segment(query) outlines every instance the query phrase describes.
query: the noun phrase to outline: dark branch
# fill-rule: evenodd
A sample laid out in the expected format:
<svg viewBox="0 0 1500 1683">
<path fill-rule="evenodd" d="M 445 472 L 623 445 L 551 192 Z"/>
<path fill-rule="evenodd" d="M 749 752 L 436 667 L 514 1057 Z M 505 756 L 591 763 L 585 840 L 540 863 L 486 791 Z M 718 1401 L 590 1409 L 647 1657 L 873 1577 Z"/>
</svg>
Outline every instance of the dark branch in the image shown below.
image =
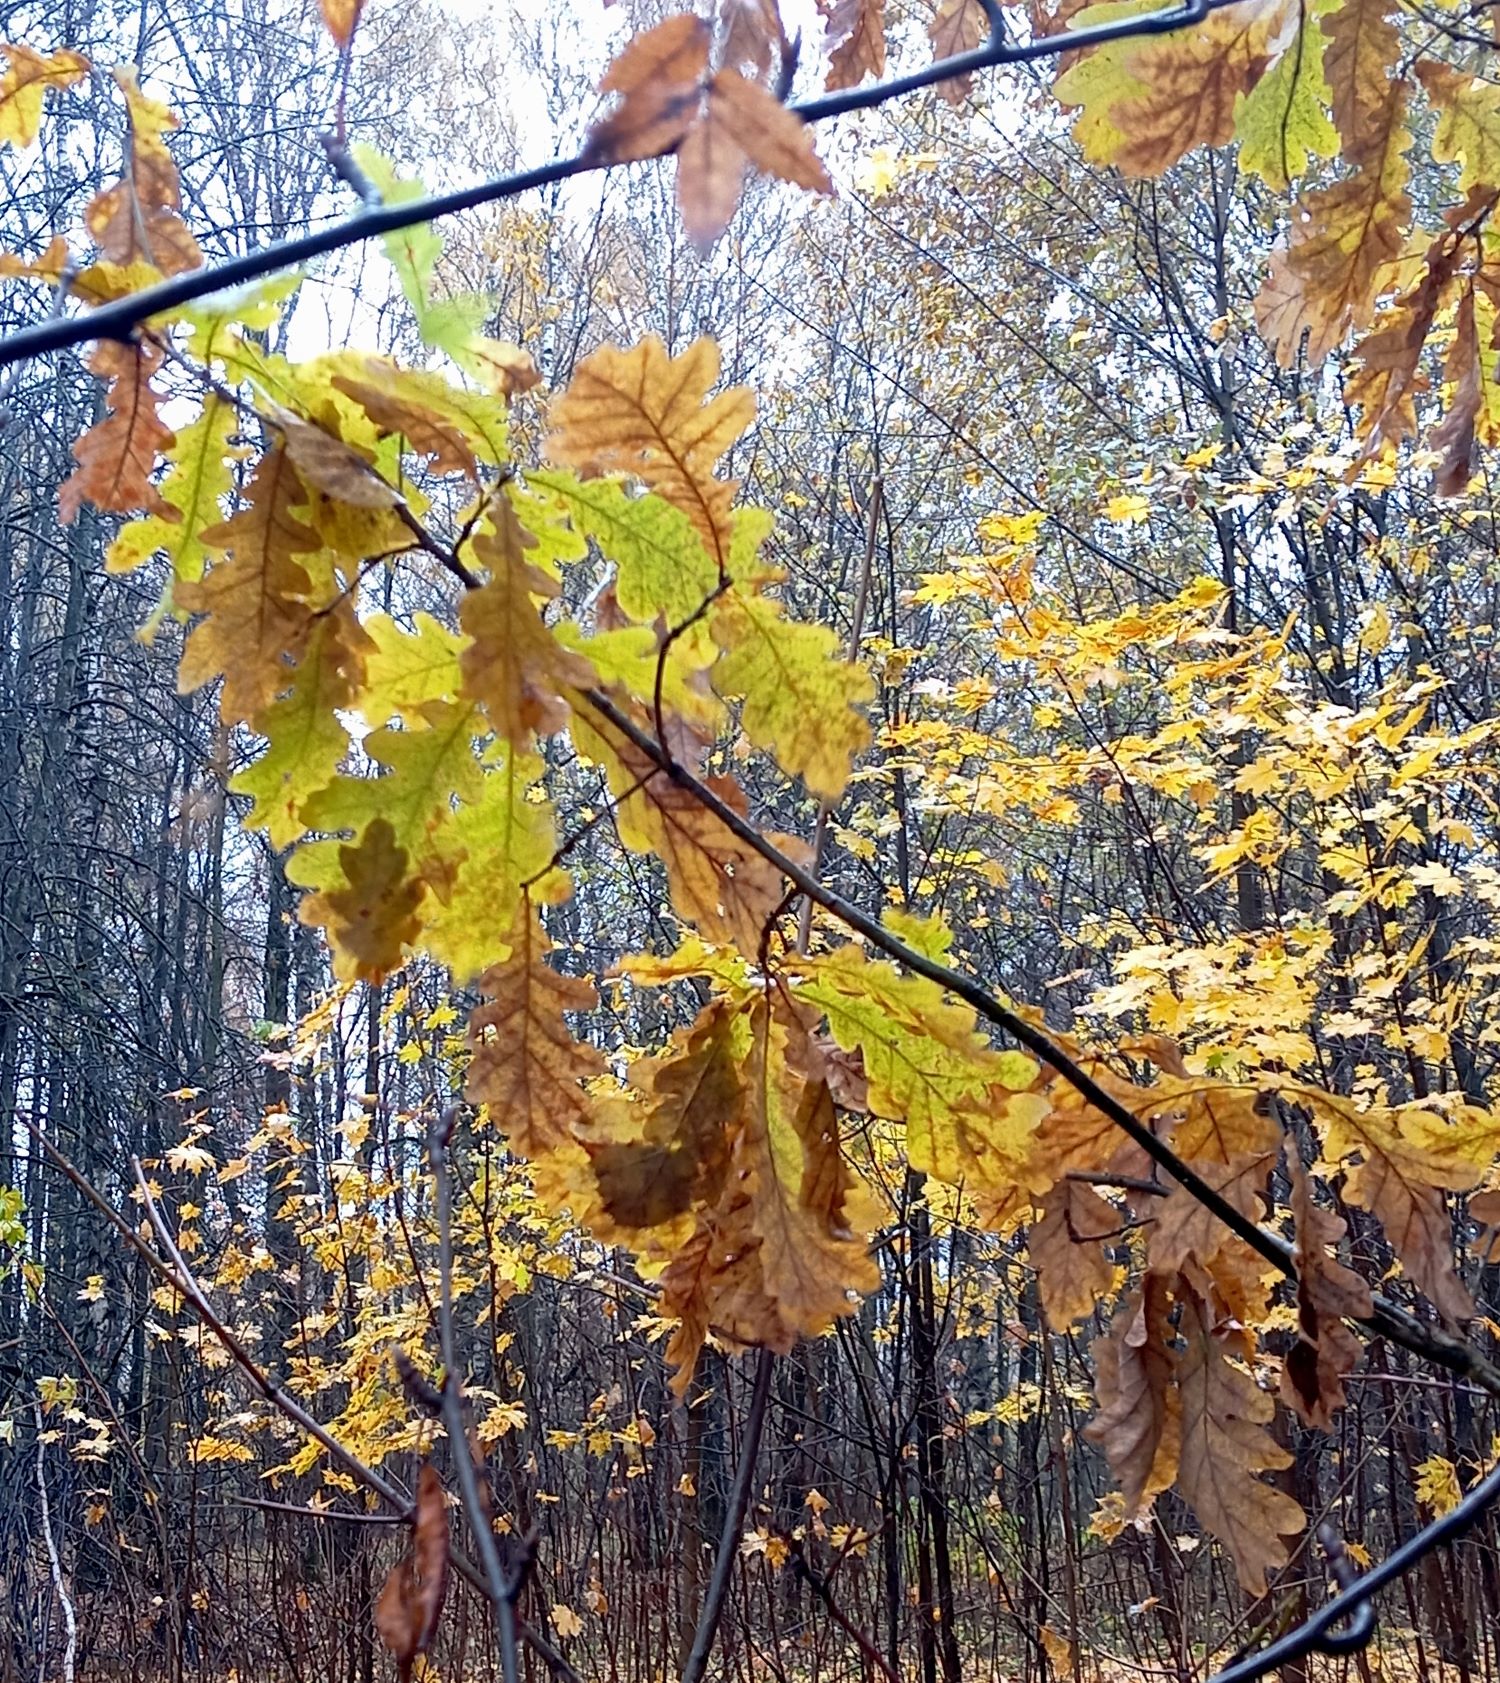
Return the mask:
<svg viewBox="0 0 1500 1683">
<path fill-rule="evenodd" d="M 277 271 L 303 264 L 354 244 L 483 205 L 513 198 L 606 166 L 586 147 L 574 156 L 466 187 L 396 205 L 370 206 L 329 227 L 231 258 L 213 266 L 176 276 L 82 315 L 41 322 L 0 339 L 0 367 L 98 339 L 127 341 L 144 322 L 216 292 L 256 282 Z M 1018 43 L 1006 39 L 1004 16 L 994 0 L 981 0 L 992 27 L 983 45 L 886 81 L 817 97 L 790 107 L 808 123 L 879 105 L 894 98 L 985 69 L 1039 60 L 1128 38 L 1166 34 L 1194 23 L 1233 0 L 1193 0 L 1155 12 Z"/>
</svg>

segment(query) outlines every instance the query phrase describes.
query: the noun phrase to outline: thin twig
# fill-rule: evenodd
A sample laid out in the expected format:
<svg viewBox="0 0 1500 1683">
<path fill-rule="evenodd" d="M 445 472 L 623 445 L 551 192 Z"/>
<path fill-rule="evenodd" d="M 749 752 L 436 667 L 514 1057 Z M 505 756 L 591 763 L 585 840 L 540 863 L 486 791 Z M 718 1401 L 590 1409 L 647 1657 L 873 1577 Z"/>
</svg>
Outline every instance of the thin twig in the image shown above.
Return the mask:
<svg viewBox="0 0 1500 1683">
<path fill-rule="evenodd" d="M 692 1646 L 681 1674 L 681 1683 L 702 1683 L 712 1651 L 726 1599 L 730 1577 L 739 1549 L 753 1484 L 759 1446 L 766 1417 L 775 1363 L 775 1354 L 764 1347 L 757 1353 L 752 1398 L 740 1450 L 740 1459 L 725 1515 L 713 1573 L 695 1631 Z"/>
<path fill-rule="evenodd" d="M 516 1605 L 518 1582 L 503 1567 L 488 1510 L 481 1492 L 465 1423 L 452 1304 L 453 1249 L 451 1227 L 451 1188 L 448 1148 L 458 1109 L 450 1105 L 434 1123 L 429 1134 L 429 1152 L 435 1185 L 439 1230 L 439 1329 L 443 1365 L 442 1410 L 467 1523 L 476 1543 L 486 1591 L 496 1619 L 501 1673 L 505 1683 L 519 1683 Z"/>
</svg>

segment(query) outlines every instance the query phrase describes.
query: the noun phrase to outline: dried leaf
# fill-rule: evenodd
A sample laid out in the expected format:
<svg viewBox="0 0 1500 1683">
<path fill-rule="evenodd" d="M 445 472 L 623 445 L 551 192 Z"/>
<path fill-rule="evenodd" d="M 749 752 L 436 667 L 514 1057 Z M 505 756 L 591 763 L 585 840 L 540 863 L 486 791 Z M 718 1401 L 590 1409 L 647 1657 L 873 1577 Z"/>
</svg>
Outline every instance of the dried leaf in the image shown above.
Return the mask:
<svg viewBox="0 0 1500 1683">
<path fill-rule="evenodd" d="M 180 214 L 180 186 L 176 167 L 165 144 L 165 134 L 179 125 L 167 107 L 142 95 L 132 70 L 120 69 L 114 74 L 126 97 L 130 123 L 126 173 L 122 182 L 97 194 L 85 210 L 85 223 L 104 260 L 119 265 L 145 263 L 166 276 L 198 267 L 203 259 L 197 243 Z"/>
<path fill-rule="evenodd" d="M 336 974 L 343 980 L 377 983 L 401 965 L 404 948 L 416 941 L 421 926 L 415 913 L 424 893 L 424 882 L 412 875 L 407 851 L 396 844 L 392 825 L 384 818 L 375 818 L 356 843 L 340 846 L 340 859 L 347 886 L 311 898 L 302 908 L 304 921 L 328 929 Z"/>
<path fill-rule="evenodd" d="M 633 38 L 608 67 L 599 91 L 621 95 L 619 107 L 592 126 L 585 149 L 603 165 L 659 156 L 678 144 L 698 115 L 701 102 L 701 83 L 708 67 L 711 37 L 707 24 L 691 13 L 680 13 Z"/>
<path fill-rule="evenodd" d="M 559 586 L 524 558 L 534 543 L 505 497 L 499 495 L 489 505 L 494 531 L 474 538 L 471 554 L 489 573 L 488 583 L 467 593 L 460 608 L 460 625 L 470 639 L 460 656 L 464 695 L 482 703 L 497 735 L 523 751 L 536 731 L 551 734 L 563 728 L 571 715 L 564 691 L 592 682 L 592 672 L 586 660 L 562 647 L 543 621 L 535 599 L 552 600 L 559 594 Z"/>
<path fill-rule="evenodd" d="M 1476 321 L 1474 287 L 1471 280 L 1462 293 L 1457 311 L 1454 336 L 1446 360 L 1445 375 L 1450 387 L 1449 407 L 1442 420 L 1432 433 L 1428 445 L 1439 457 L 1433 486 L 1440 497 L 1457 497 L 1465 494 L 1474 470 L 1477 418 L 1480 410 L 1482 374 Z"/>
<path fill-rule="evenodd" d="M 487 971 L 479 984 L 489 1000 L 472 1011 L 468 1034 L 472 1054 L 467 1083 L 468 1099 L 488 1106 L 491 1119 L 520 1154 L 532 1158 L 572 1142 L 590 1120 L 590 1103 L 583 1085 L 605 1071 L 605 1060 L 596 1048 L 571 1036 L 564 1013 L 595 1007 L 598 996 L 589 980 L 562 974 L 543 962 L 550 945 L 533 910 L 524 906 L 509 958 Z"/>
<path fill-rule="evenodd" d="M 1117 1273 L 1101 1241 L 1120 1232 L 1121 1216 L 1091 1185 L 1065 1179 L 1050 1193 L 1038 1218 L 1031 1224 L 1027 1234 L 1028 1251 L 1037 1273 L 1042 1305 L 1051 1326 L 1062 1331 L 1092 1313 L 1110 1295 Z"/>
<path fill-rule="evenodd" d="M 978 0 L 940 0 L 937 9 L 927 29 L 935 62 L 975 49 L 988 37 L 990 25 Z M 962 104 L 972 87 L 973 75 L 969 73 L 950 78 L 939 85 L 938 91 L 948 103 L 957 106 Z"/>
<path fill-rule="evenodd" d="M 185 694 L 222 675 L 224 681 L 220 705 L 225 722 L 247 720 L 267 707 L 291 678 L 287 662 L 297 659 L 311 627 L 311 579 L 296 557 L 318 552 L 322 539 L 293 512 L 307 494 L 284 449 L 275 449 L 259 462 L 239 510 L 227 521 L 203 532 L 203 543 L 226 554 L 197 582 L 180 582 L 175 593 L 179 607 L 206 617 L 188 636 L 179 668 L 179 689 Z"/>
<path fill-rule="evenodd" d="M 673 909 L 709 940 L 735 944 L 746 952 L 757 952 L 765 928 L 784 897 L 780 873 L 686 791 L 657 769 L 654 762 L 605 722 L 578 714 L 573 727 L 580 750 L 603 765 L 618 806 L 617 825 L 622 842 L 633 851 L 656 856 L 665 867 Z M 742 815 L 749 805 L 739 785 L 727 777 L 710 777 L 705 782 L 720 799 Z"/>
<path fill-rule="evenodd" d="M 1117 1314 L 1107 1333 L 1091 1345 L 1096 1377 L 1097 1413 L 1084 1435 L 1102 1449 L 1123 1495 L 1127 1517 L 1135 1514 L 1142 1502 L 1171 1484 L 1176 1475 L 1180 1442 L 1179 1396 L 1174 1383 L 1177 1358 L 1171 1346 L 1169 1282 L 1149 1273 Z"/>
<path fill-rule="evenodd" d="M 817 0 L 826 25 L 825 48 L 829 57 L 829 70 L 825 86 L 830 91 L 856 86 L 868 75 L 878 78 L 884 75 L 886 63 L 884 0 Z"/>
<path fill-rule="evenodd" d="M 416 1657 L 426 1652 L 434 1640 L 447 1589 L 450 1549 L 445 1497 L 439 1477 L 430 1462 L 424 1464 L 419 1476 L 411 1544 L 408 1552 L 389 1575 L 376 1600 L 373 1618 L 382 1643 L 396 1660 L 402 1683 L 409 1683 Z"/>
<path fill-rule="evenodd" d="M 1181 1330 L 1186 1344 L 1179 1371 L 1182 1435 L 1178 1487 L 1202 1525 L 1229 1549 L 1242 1587 L 1251 1596 L 1265 1593 L 1267 1571 L 1285 1566 L 1289 1554 L 1282 1539 L 1302 1531 L 1306 1518 L 1296 1500 L 1262 1481 L 1258 1474 L 1287 1467 L 1292 1459 L 1263 1429 L 1274 1413 L 1274 1402 L 1241 1367 L 1231 1362 L 1202 1302 L 1193 1296 L 1183 1304 Z"/>
<path fill-rule="evenodd" d="M 1335 1413 L 1344 1405 L 1343 1380 L 1363 1355 L 1360 1343 L 1344 1324 L 1345 1318 L 1361 1318 L 1372 1313 L 1372 1297 L 1368 1285 L 1355 1273 L 1328 1255 L 1327 1247 L 1338 1243 L 1346 1231 L 1345 1221 L 1315 1205 L 1308 1176 L 1296 1151 L 1289 1154 L 1294 1242 L 1293 1259 L 1297 1269 L 1298 1340 L 1282 1366 L 1281 1395 L 1307 1424 L 1327 1430 Z"/>
<path fill-rule="evenodd" d="M 109 382 L 106 398 L 107 414 L 72 445 L 77 467 L 58 492 L 59 520 L 71 524 L 85 500 L 105 512 L 145 511 L 170 524 L 180 521 L 181 512 L 165 500 L 151 479 L 158 457 L 174 443 L 175 435 L 160 418 L 158 397 L 149 382 L 162 363 L 162 352 L 148 343 L 137 346 L 102 340 L 90 359 L 89 369 Z"/>
<path fill-rule="evenodd" d="M 348 49 L 353 39 L 363 10 L 364 0 L 320 0 L 321 11 L 326 26 L 335 44 L 341 49 Z"/>
</svg>

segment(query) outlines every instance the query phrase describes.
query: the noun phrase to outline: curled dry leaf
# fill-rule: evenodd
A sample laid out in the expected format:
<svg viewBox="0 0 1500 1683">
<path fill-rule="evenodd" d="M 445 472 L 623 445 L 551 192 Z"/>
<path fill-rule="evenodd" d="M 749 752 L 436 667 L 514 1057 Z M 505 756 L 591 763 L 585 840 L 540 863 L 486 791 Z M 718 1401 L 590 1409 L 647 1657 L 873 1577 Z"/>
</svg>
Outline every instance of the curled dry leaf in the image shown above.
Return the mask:
<svg viewBox="0 0 1500 1683">
<path fill-rule="evenodd" d="M 1290 1151 L 1291 1204 L 1295 1235 L 1293 1258 L 1297 1268 L 1298 1340 L 1282 1365 L 1281 1396 L 1307 1424 L 1327 1429 L 1344 1401 L 1343 1380 L 1361 1358 L 1361 1344 L 1344 1323 L 1345 1318 L 1358 1318 L 1372 1313 L 1371 1289 L 1357 1274 L 1328 1255 L 1327 1247 L 1336 1244 L 1344 1235 L 1347 1223 L 1314 1203 L 1309 1179 L 1297 1153 Z"/>
<path fill-rule="evenodd" d="M 403 1683 L 411 1677 L 415 1658 L 429 1649 L 435 1636 L 447 1589 L 450 1550 L 446 1504 L 440 1478 L 430 1462 L 423 1465 L 419 1478 L 410 1549 L 389 1575 L 376 1600 L 373 1619 L 382 1642 L 395 1659 Z"/>
</svg>

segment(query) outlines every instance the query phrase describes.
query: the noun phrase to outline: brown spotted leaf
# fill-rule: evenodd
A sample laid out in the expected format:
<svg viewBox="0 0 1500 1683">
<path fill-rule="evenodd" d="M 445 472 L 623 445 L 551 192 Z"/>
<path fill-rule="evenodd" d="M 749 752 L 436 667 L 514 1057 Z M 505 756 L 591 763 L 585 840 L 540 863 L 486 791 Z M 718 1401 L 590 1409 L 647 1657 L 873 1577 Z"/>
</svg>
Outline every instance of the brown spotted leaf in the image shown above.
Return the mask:
<svg viewBox="0 0 1500 1683">
<path fill-rule="evenodd" d="M 168 276 L 201 266 L 202 255 L 179 211 L 181 200 L 178 172 L 165 143 L 165 136 L 178 122 L 166 107 L 141 93 L 132 70 L 122 69 L 114 73 L 127 101 L 130 128 L 124 180 L 96 195 L 85 210 L 85 223 L 104 260 L 121 265 L 144 262 Z"/>
</svg>

